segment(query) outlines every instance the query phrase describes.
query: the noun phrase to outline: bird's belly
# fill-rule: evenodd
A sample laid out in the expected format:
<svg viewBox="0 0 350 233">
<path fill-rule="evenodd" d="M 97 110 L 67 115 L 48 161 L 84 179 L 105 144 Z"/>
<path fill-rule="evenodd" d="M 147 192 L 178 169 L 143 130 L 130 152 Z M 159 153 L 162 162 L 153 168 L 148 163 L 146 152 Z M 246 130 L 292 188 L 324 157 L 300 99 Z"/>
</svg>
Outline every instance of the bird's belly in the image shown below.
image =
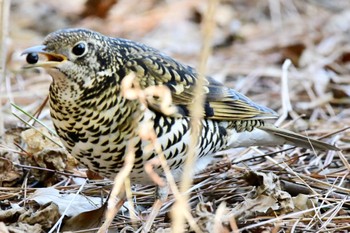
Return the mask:
<svg viewBox="0 0 350 233">
<path fill-rule="evenodd" d="M 144 126 L 145 123 L 151 121 L 157 137 L 157 142 L 161 145 L 164 155 L 173 174 L 176 180 L 180 178 L 182 171 L 183 164 L 187 154 L 188 148 L 191 144 L 190 134 L 191 134 L 189 118 L 172 118 L 158 115 L 148 109 L 144 114 L 137 127 L 131 129 L 125 126 L 123 131 L 115 129 L 117 123 L 112 123 L 108 126 L 95 128 L 93 122 L 85 126 L 81 123 L 85 121 L 83 118 L 80 122 L 73 119 L 56 119 L 59 117 L 53 117 L 54 124 L 66 148 L 75 158 L 89 169 L 107 178 L 114 178 L 124 165 L 124 161 L 128 147 L 132 140 L 135 144 L 135 163 L 130 175 L 131 180 L 137 183 L 152 183 L 149 177 L 145 172 L 144 167 L 145 163 L 151 159 L 157 157 L 155 151 L 147 151 L 143 149 L 151 143 L 146 140 L 142 140 L 139 135 L 138 129 Z M 196 149 L 198 157 L 200 157 L 195 166 L 195 172 L 202 170 L 211 160 L 211 155 L 216 152 L 226 147 L 227 139 L 223 134 L 223 130 L 218 122 L 209 120 L 203 120 L 203 126 Z M 155 167 L 156 172 L 160 174 L 164 172 L 160 167 Z M 72 130 L 72 122 L 75 122 Z"/>
<path fill-rule="evenodd" d="M 186 160 L 189 147 L 194 145 L 191 141 L 191 133 L 190 118 L 173 118 L 155 114 L 151 111 L 148 115 L 146 111 L 146 116 L 144 120 L 153 122 L 154 126 L 154 130 L 157 135 L 157 142 L 161 145 L 164 156 L 175 180 L 179 180 L 181 177 L 185 160 Z M 213 154 L 218 151 L 225 149 L 227 145 L 228 139 L 226 132 L 226 123 L 222 122 L 203 119 L 201 131 L 197 138 L 197 145 L 195 146 L 195 150 L 197 158 L 193 168 L 194 173 L 197 173 L 207 167 L 207 166 L 214 158 Z M 150 158 L 154 157 L 148 154 L 144 154 L 142 158 L 144 165 Z M 162 169 L 158 165 L 155 169 L 159 174 L 163 173 Z M 146 145 L 150 142 L 142 142 Z M 154 156 L 157 153 L 153 153 Z"/>
</svg>

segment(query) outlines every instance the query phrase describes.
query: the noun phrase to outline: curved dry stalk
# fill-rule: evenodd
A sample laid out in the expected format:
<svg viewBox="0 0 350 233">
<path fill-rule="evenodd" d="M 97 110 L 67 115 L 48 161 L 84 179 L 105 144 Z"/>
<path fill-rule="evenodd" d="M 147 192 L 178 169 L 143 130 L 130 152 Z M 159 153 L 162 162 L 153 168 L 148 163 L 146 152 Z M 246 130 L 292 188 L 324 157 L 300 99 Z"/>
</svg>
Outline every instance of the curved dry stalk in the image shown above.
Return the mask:
<svg viewBox="0 0 350 233">
<path fill-rule="evenodd" d="M 7 46 L 6 46 L 8 34 L 8 26 L 10 10 L 10 0 L 0 0 L 0 13 L 1 11 L 0 18 L 0 90 L 2 90 L 2 86 L 4 82 L 6 74 L 6 60 Z M 1 112 L 0 117 L 0 135 L 3 135 L 5 130 L 3 114 Z M 0 111 L 2 111 L 2 101 L 0 97 Z"/>
<path fill-rule="evenodd" d="M 107 210 L 105 216 L 105 221 L 103 225 L 101 227 L 98 232 L 101 233 L 107 232 L 109 227 L 111 224 L 115 216 L 124 202 L 125 198 L 125 186 L 124 181 L 129 178 L 128 177 L 134 165 L 135 155 L 135 147 L 134 143 L 131 142 L 128 147 L 127 149 L 127 153 L 125 157 L 125 162 L 123 167 L 117 175 L 114 180 L 114 184 L 108 202 Z M 119 200 L 116 199 L 116 197 L 119 197 Z"/>
<path fill-rule="evenodd" d="M 190 141 L 191 143 L 188 149 L 182 175 L 180 191 L 181 190 L 182 195 L 175 202 L 171 212 L 172 218 L 172 228 L 173 232 L 184 232 L 185 219 L 186 217 L 183 210 L 189 210 L 188 202 L 189 198 L 189 194 L 187 192 L 191 185 L 193 180 L 193 166 L 196 160 L 196 147 L 201 130 L 201 120 L 203 117 L 203 108 L 204 102 L 203 87 L 205 83 L 205 79 L 204 75 L 206 72 L 206 67 L 208 59 L 212 51 L 211 41 L 215 25 L 214 17 L 216 9 L 219 3 L 219 0 L 212 0 L 208 2 L 208 7 L 205 15 L 203 27 L 203 38 L 204 38 L 198 70 L 199 76 L 194 91 L 194 99 L 193 103 L 190 107 L 191 121 L 191 134 Z"/>
<path fill-rule="evenodd" d="M 293 110 L 292 107 L 289 94 L 288 83 L 288 70 L 291 65 L 292 64 L 290 59 L 286 59 L 283 64 L 282 67 L 281 85 L 282 85 L 281 91 L 282 103 L 282 110 L 283 110 L 281 115 L 275 123 L 276 126 L 280 126 L 285 119 L 287 118 L 289 113 Z"/>
<path fill-rule="evenodd" d="M 157 173 L 153 171 L 153 165 L 161 165 L 165 176 L 168 183 L 173 193 L 176 200 L 181 200 L 182 196 L 178 189 L 174 178 L 168 165 L 161 147 L 157 140 L 156 132 L 155 132 L 152 124 L 147 124 L 150 122 L 144 122 L 142 126 L 139 127 L 139 135 L 142 139 L 150 142 L 150 144 L 145 150 L 154 150 L 158 156 L 145 164 L 145 168 L 146 172 L 150 177 L 157 185 L 161 186 L 165 185 L 163 179 L 159 177 Z M 125 98 L 133 100 L 138 100 L 146 108 L 150 96 L 157 96 L 161 97 L 159 101 L 162 112 L 171 114 L 175 110 L 172 104 L 172 100 L 170 91 L 167 87 L 163 86 L 149 87 L 142 90 L 140 86 L 136 77 L 135 73 L 131 73 L 125 77 L 122 82 L 121 89 L 122 94 Z M 186 208 L 181 211 L 189 223 L 192 229 L 196 232 L 201 232 L 191 214 L 190 213 L 189 209 Z M 147 222 L 147 227 L 150 227 L 149 222 Z"/>
</svg>

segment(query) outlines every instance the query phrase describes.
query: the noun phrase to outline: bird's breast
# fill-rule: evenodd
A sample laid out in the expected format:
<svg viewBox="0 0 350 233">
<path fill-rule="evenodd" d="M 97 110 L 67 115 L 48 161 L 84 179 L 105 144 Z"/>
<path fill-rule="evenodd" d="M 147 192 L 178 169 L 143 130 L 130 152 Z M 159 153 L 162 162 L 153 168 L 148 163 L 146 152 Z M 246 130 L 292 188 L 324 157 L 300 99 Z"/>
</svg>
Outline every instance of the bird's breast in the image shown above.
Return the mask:
<svg viewBox="0 0 350 233">
<path fill-rule="evenodd" d="M 59 98 L 60 93 L 50 91 L 50 107 L 52 119 L 57 132 L 61 139 L 64 145 L 71 154 L 90 169 L 108 177 L 113 176 L 115 172 L 121 168 L 124 162 L 123 158 L 129 141 L 137 136 L 136 130 L 134 122 L 140 121 L 143 116 L 138 104 L 130 102 L 117 96 L 106 93 L 108 97 L 102 96 L 95 98 L 91 101 L 81 101 L 74 99 L 70 100 Z"/>
</svg>

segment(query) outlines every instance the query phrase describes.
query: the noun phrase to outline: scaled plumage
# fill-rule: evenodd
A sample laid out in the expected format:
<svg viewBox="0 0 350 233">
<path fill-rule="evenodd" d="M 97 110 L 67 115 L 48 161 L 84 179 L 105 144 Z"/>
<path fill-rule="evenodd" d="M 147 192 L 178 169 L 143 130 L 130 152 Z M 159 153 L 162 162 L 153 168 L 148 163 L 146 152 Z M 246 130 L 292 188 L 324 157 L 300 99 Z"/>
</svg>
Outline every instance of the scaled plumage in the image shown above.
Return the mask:
<svg viewBox="0 0 350 233">
<path fill-rule="evenodd" d="M 155 152 L 146 153 L 143 149 L 149 142 L 141 139 L 138 133 L 140 125 L 147 121 L 151 121 L 173 174 L 178 179 L 190 141 L 189 105 L 193 102 L 193 91 L 198 75 L 194 69 L 180 63 L 156 50 L 145 45 L 124 39 L 108 37 L 93 31 L 82 29 L 64 29 L 48 35 L 43 44 L 26 50 L 24 54 L 40 53 L 46 56 L 48 60 L 29 65 L 28 67 L 45 67 L 54 79 L 50 87 L 50 102 L 51 114 L 56 130 L 67 150 L 88 168 L 104 176 L 113 178 L 123 166 L 125 153 L 128 145 L 131 141 L 136 143 L 136 161 L 130 177 L 136 182 L 141 183 L 149 182 L 149 178 L 144 173 L 143 167 L 145 162 L 156 156 Z M 243 95 L 208 77 L 203 88 L 205 99 L 203 126 L 197 147 L 197 171 L 204 168 L 211 161 L 214 153 L 227 148 L 257 145 L 281 145 L 287 143 L 304 147 L 325 150 L 338 150 L 334 146 L 276 127 L 265 122 L 268 119 L 276 118 L 277 114 L 273 110 L 255 103 Z M 176 111 L 174 114 L 164 114 L 154 102 L 149 102 L 146 109 L 138 101 L 124 98 L 121 94 L 121 81 L 131 72 L 135 73 L 139 84 L 142 89 L 152 86 L 162 85 L 169 88 Z"/>
</svg>

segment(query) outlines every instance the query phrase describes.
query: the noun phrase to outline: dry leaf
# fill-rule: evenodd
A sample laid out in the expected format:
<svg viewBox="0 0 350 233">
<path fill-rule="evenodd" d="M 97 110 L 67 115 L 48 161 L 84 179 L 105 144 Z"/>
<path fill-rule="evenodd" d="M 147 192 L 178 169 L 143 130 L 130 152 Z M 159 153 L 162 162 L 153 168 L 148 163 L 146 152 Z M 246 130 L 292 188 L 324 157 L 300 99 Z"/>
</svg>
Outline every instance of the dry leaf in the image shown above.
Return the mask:
<svg viewBox="0 0 350 233">
<path fill-rule="evenodd" d="M 53 142 L 61 142 L 58 138 L 50 134 L 47 129 L 42 127 L 35 130 L 34 129 L 30 129 L 23 131 L 21 135 L 23 140 L 26 144 L 25 148 L 28 153 L 33 156 L 28 156 L 27 160 L 30 165 L 38 167 L 47 168 L 51 170 L 60 171 L 66 170 L 68 164 L 70 170 L 77 162 L 73 157 L 67 153 L 65 149 Z M 46 186 L 50 186 L 55 183 L 59 179 L 55 173 L 49 171 L 45 171 L 33 169 L 32 173 L 38 180 L 43 182 Z"/>
<path fill-rule="evenodd" d="M 20 163 L 21 159 L 21 156 L 17 153 L 14 152 L 19 150 L 17 145 L 22 145 L 22 141 L 21 134 L 23 131 L 28 129 L 29 128 L 19 127 L 15 127 L 7 130 L 6 131 L 0 138 L 0 145 L 4 145 L 4 147 L 0 147 L 0 156 L 5 158 L 15 163 Z"/>
<path fill-rule="evenodd" d="M 303 194 L 300 194 L 295 197 L 293 197 L 293 201 L 295 208 L 293 212 L 297 212 L 300 211 L 314 208 L 317 204 L 315 199 L 311 198 L 307 195 Z M 311 217 L 315 216 L 315 211 L 308 211 L 310 212 L 303 213 L 301 217 Z"/>
<path fill-rule="evenodd" d="M 30 208 L 25 212 L 19 216 L 18 221 L 18 222 L 27 223 L 31 225 L 40 224 L 40 226 L 44 229 L 50 229 L 57 221 L 60 217 L 60 214 L 58 210 L 58 206 L 54 203 L 53 202 L 49 202 L 49 203 L 42 205 L 37 209 L 36 210 L 35 205 L 29 206 L 32 208 Z"/>
<path fill-rule="evenodd" d="M 40 224 L 36 224 L 32 225 L 25 223 L 19 222 L 15 222 L 17 223 L 11 224 L 8 227 L 9 232 L 14 233 L 28 233 L 26 232 L 35 233 L 42 233 L 43 231 L 43 230 Z"/>
<path fill-rule="evenodd" d="M 42 232 L 44 228 L 47 230 L 51 228 L 56 222 L 60 216 L 57 205 L 51 202 L 44 205 L 39 205 L 33 202 L 32 203 L 28 202 L 26 207 L 19 207 L 18 205 L 14 204 L 11 209 L 0 211 L 0 221 L 8 224 L 8 228 L 10 232 Z"/>
<path fill-rule="evenodd" d="M 47 205 L 50 203 L 55 203 L 57 206 L 57 210 L 60 215 L 64 214 L 69 218 L 65 218 L 62 224 L 62 231 L 73 231 L 94 228 L 100 226 L 102 222 L 106 205 L 100 205 L 104 200 L 98 197 L 89 197 L 77 194 L 60 194 L 60 192 L 54 188 L 43 188 L 38 190 L 28 199 L 32 200 L 41 205 Z"/>
<path fill-rule="evenodd" d="M 0 222 L 11 223 L 16 222 L 18 218 L 20 215 L 26 212 L 25 208 L 21 207 L 19 207 L 16 203 L 15 205 L 11 205 L 12 208 L 10 209 L 0 211 Z"/>
<path fill-rule="evenodd" d="M 194 215 L 196 216 L 196 222 L 199 228 L 204 232 L 220 232 L 224 233 L 225 232 L 229 232 L 228 227 L 224 227 L 229 225 L 229 217 L 228 219 L 229 214 L 226 208 L 224 210 L 224 215 L 220 216 L 220 218 L 216 220 L 216 215 L 214 209 L 213 208 L 213 204 L 209 202 L 205 203 L 201 202 L 197 204 Z M 220 231 L 217 230 L 218 226 L 216 225 L 217 221 L 218 221 L 220 225 Z"/>
<path fill-rule="evenodd" d="M 117 0 L 106 0 L 102 1 L 98 0 L 87 0 L 85 4 L 85 8 L 82 14 L 81 14 L 83 17 L 94 16 L 101 18 L 106 18 L 110 10 L 117 2 Z"/>
<path fill-rule="evenodd" d="M 62 194 L 56 189 L 51 187 L 49 188 L 44 188 L 38 189 L 27 199 L 33 200 L 40 204 L 40 205 L 44 205 L 48 203 L 53 202 L 58 206 L 59 212 L 62 215 L 64 211 L 67 216 L 75 216 L 83 212 L 93 210 L 101 206 L 101 204 L 104 200 L 98 197 L 88 197 L 81 195 L 72 193 L 70 194 Z M 68 208 L 69 204 L 71 206 Z"/>
<path fill-rule="evenodd" d="M 247 177 L 248 181 L 253 181 L 257 187 L 251 192 L 247 196 L 242 203 L 239 203 L 236 207 L 232 209 L 232 214 L 241 221 L 250 217 L 271 214 L 272 212 L 276 212 L 280 214 L 287 213 L 293 210 L 294 206 L 291 195 L 286 192 L 281 190 L 280 182 L 278 178 L 275 174 L 270 172 L 266 174 L 261 172 L 250 172 Z"/>
<path fill-rule="evenodd" d="M 56 143 L 60 143 L 60 139 L 51 135 L 47 129 L 43 127 L 39 128 L 26 130 L 21 133 L 21 136 L 24 141 L 27 145 L 27 152 L 33 154 L 39 153 L 40 152 L 45 149 L 51 148 L 54 149 L 58 149 L 63 147 L 57 145 Z"/>
<path fill-rule="evenodd" d="M 3 187 L 12 187 L 16 184 L 21 180 L 22 180 L 23 175 L 23 171 L 21 169 L 17 168 L 13 165 L 11 161 L 2 159 L 0 161 L 0 186 Z"/>
<path fill-rule="evenodd" d="M 100 226 L 101 226 L 102 222 L 103 222 L 105 210 L 108 202 L 104 202 L 106 203 L 99 208 L 89 211 L 83 212 L 71 218 L 65 220 L 61 229 L 61 231 L 74 231 L 87 229 L 96 228 Z"/>
</svg>

